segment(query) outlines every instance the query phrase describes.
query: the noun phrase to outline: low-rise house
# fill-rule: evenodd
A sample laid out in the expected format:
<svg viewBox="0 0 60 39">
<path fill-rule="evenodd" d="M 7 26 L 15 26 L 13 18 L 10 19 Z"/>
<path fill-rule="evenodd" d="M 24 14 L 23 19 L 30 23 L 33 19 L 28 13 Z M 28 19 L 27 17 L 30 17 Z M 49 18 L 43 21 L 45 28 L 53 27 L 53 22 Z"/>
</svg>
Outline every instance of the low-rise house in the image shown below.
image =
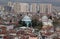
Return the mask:
<svg viewBox="0 0 60 39">
<path fill-rule="evenodd" d="M 9 32 L 9 39 L 15 39 L 16 35 L 16 31 L 14 29 L 10 29 Z"/>
<path fill-rule="evenodd" d="M 7 31 L 5 26 L 0 26 L 0 38 L 3 39 L 5 39 L 3 38 L 7 35 Z"/>
</svg>

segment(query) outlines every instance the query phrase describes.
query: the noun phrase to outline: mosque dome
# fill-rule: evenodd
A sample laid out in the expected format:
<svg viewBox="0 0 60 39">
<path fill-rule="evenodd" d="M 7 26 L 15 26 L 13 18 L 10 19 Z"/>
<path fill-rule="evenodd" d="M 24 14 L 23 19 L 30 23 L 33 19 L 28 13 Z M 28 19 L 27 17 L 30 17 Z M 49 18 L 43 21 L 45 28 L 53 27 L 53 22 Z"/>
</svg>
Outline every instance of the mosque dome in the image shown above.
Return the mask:
<svg viewBox="0 0 60 39">
<path fill-rule="evenodd" d="M 48 20 L 48 17 L 47 16 L 43 16 L 42 18 L 42 22 L 43 22 Z"/>
<path fill-rule="evenodd" d="M 26 15 L 25 15 L 22 20 L 23 21 L 31 21 L 30 17 Z"/>
</svg>

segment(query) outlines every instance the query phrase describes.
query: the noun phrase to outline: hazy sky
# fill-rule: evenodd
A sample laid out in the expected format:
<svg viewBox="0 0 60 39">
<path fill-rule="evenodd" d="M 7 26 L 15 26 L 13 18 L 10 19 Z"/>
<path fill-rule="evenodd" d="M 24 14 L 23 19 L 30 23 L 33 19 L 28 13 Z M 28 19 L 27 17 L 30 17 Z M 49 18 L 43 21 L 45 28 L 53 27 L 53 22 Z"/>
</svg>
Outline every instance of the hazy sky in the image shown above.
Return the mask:
<svg viewBox="0 0 60 39">
<path fill-rule="evenodd" d="M 28 3 L 35 2 L 46 3 L 51 3 L 56 6 L 60 6 L 60 0 L 10 0 L 10 1 L 17 2 L 30 2 Z M 0 0 L 0 4 L 3 4 L 8 2 L 9 0 Z"/>
</svg>

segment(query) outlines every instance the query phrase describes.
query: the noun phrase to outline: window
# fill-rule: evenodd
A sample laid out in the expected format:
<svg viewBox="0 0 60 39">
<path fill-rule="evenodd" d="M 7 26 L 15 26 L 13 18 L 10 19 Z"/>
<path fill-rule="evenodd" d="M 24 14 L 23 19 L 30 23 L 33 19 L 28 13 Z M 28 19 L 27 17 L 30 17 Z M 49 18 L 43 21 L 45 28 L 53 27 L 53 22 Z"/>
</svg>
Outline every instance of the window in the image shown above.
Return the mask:
<svg viewBox="0 0 60 39">
<path fill-rule="evenodd" d="M 1 37 L 0 35 L 0 39 L 3 39 L 2 35 Z"/>
<path fill-rule="evenodd" d="M 9 39 L 13 39 L 13 37 L 14 36 L 10 35 Z"/>
<path fill-rule="evenodd" d="M 2 29 L 0 29 L 0 32 L 2 32 Z"/>
</svg>

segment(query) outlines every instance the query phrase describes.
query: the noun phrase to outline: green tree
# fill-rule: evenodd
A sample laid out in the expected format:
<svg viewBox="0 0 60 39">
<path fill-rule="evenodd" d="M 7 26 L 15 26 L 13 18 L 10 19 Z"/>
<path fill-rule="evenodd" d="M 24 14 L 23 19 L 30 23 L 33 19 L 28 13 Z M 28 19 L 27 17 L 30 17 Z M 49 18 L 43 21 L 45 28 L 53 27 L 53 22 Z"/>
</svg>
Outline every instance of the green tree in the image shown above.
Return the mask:
<svg viewBox="0 0 60 39">
<path fill-rule="evenodd" d="M 32 21 L 32 27 L 35 28 L 41 29 L 42 27 L 42 22 L 41 22 L 36 19 L 35 19 L 33 20 Z"/>
</svg>

